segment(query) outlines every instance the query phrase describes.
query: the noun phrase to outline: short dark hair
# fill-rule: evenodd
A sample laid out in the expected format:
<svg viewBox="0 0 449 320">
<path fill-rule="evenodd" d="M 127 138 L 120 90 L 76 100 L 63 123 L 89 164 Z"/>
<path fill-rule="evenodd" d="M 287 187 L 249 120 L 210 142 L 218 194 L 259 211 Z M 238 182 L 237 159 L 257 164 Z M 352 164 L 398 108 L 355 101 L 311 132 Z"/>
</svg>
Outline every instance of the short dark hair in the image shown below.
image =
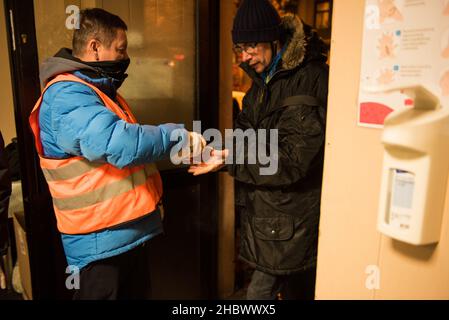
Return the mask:
<svg viewBox="0 0 449 320">
<path fill-rule="evenodd" d="M 117 35 L 117 30 L 123 30 L 127 32 L 128 28 L 125 22 L 118 16 L 99 8 L 93 8 L 91 9 L 85 9 L 80 12 L 80 28 L 75 30 L 74 32 L 72 44 L 73 48 L 73 55 L 76 56 L 82 55 L 89 40 L 93 38 L 97 39 L 109 48 Z"/>
</svg>

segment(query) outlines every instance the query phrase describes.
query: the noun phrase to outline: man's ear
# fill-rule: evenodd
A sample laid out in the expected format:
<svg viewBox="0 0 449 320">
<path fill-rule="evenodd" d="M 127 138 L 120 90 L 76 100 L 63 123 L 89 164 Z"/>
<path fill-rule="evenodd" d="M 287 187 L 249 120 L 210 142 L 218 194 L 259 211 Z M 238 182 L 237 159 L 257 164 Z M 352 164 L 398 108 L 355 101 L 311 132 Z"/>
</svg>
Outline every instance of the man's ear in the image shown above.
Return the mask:
<svg viewBox="0 0 449 320">
<path fill-rule="evenodd" d="M 96 39 L 92 39 L 88 42 L 88 46 L 87 48 L 89 53 L 94 57 L 96 61 L 99 61 L 99 57 L 98 50 L 101 45 L 99 41 Z"/>
</svg>

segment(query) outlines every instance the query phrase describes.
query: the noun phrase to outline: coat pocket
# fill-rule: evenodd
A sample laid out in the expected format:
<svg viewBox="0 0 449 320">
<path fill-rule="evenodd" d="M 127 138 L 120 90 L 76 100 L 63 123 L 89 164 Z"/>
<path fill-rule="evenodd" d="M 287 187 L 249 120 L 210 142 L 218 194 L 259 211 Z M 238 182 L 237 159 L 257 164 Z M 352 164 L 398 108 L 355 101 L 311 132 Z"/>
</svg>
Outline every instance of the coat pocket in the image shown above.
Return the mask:
<svg viewBox="0 0 449 320">
<path fill-rule="evenodd" d="M 284 241 L 289 240 L 293 237 L 294 233 L 294 221 L 293 217 L 285 215 L 274 217 L 253 217 L 253 228 L 255 237 L 261 240 L 276 241 Z"/>
</svg>

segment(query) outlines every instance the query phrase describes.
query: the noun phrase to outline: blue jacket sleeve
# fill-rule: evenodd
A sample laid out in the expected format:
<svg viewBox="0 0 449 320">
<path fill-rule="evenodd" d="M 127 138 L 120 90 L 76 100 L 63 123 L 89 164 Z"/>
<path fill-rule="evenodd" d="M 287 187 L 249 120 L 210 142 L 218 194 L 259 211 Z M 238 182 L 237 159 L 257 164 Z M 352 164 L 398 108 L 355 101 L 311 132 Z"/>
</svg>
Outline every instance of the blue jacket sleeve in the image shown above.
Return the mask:
<svg viewBox="0 0 449 320">
<path fill-rule="evenodd" d="M 183 125 L 167 124 L 156 126 L 130 124 L 122 120 L 105 106 L 93 90 L 85 85 L 73 82 L 62 82 L 55 84 L 46 90 L 40 112 L 41 135 L 45 150 L 45 140 L 53 140 L 55 145 L 65 153 L 71 155 L 82 156 L 91 161 L 104 161 L 120 168 L 154 162 L 167 158 L 170 154 L 170 149 L 178 143 L 184 143 L 188 135 Z M 175 133 L 180 133 L 177 137 Z"/>
</svg>

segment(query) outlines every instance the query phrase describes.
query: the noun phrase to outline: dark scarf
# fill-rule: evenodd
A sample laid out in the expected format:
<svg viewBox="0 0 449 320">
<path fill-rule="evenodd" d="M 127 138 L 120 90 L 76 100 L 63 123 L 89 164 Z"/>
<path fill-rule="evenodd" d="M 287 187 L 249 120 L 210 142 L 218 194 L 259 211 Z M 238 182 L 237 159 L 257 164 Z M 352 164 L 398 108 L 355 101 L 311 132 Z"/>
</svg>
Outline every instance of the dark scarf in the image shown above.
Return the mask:
<svg viewBox="0 0 449 320">
<path fill-rule="evenodd" d="M 87 62 L 81 60 L 73 56 L 71 50 L 65 48 L 60 51 L 54 56 L 74 61 L 89 67 L 89 68 L 79 70 L 74 72 L 75 75 L 88 82 L 94 85 L 109 96 L 110 98 L 115 99 L 117 90 L 120 88 L 128 76 L 126 72 L 130 63 L 130 59 L 127 59 L 115 61 L 109 61 Z"/>
</svg>

